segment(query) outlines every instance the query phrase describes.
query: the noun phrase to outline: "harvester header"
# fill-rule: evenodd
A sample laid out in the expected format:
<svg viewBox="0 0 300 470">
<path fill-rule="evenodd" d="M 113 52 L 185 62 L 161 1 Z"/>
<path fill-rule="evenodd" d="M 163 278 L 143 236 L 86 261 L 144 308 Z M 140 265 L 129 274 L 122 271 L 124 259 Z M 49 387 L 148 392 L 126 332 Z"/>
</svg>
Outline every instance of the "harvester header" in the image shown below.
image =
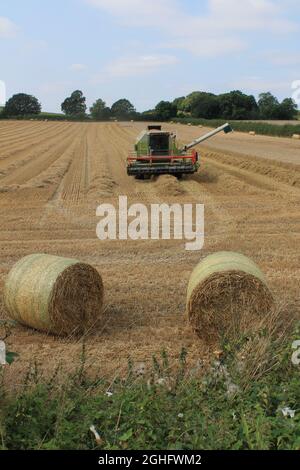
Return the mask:
<svg viewBox="0 0 300 470">
<path fill-rule="evenodd" d="M 227 123 L 222 126 L 200 137 L 182 148 L 178 147 L 175 133 L 170 131 L 163 131 L 161 125 L 149 125 L 138 137 L 133 152 L 130 153 L 127 163 L 127 171 L 128 175 L 132 175 L 139 179 L 149 178 L 154 175 L 170 174 L 181 178 L 183 174 L 192 174 L 198 171 L 199 166 L 199 157 L 196 150 L 190 150 L 197 145 L 223 131 L 228 134 L 233 128 Z"/>
</svg>

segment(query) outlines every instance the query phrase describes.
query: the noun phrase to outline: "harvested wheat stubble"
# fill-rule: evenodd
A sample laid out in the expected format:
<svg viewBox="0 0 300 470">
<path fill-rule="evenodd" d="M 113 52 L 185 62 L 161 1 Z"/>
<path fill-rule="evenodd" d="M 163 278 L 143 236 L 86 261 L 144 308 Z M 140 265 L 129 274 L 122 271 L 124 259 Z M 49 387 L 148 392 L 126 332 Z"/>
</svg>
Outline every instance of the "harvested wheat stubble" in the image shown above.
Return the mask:
<svg viewBox="0 0 300 470">
<path fill-rule="evenodd" d="M 186 192 L 185 191 L 181 184 L 176 177 L 175 177 L 171 175 L 162 175 L 155 181 L 155 185 L 160 195 L 165 196 L 175 196 L 182 195 Z"/>
<path fill-rule="evenodd" d="M 44 254 L 33 254 L 23 258 L 13 266 L 6 280 L 4 290 L 4 302 L 10 316 L 21 323 L 41 331 L 62 335 L 76 334 L 86 332 L 95 325 L 101 316 L 103 301 L 103 285 L 101 277 L 97 271 L 91 266 L 74 259 L 70 259 Z"/>
<path fill-rule="evenodd" d="M 199 337 L 209 341 L 224 338 L 237 338 L 241 335 L 254 330 L 259 320 L 270 313 L 274 304 L 273 297 L 267 285 L 263 274 L 254 262 L 242 254 L 231 252 L 220 252 L 209 256 L 196 267 L 191 276 L 189 283 L 187 295 L 187 314 L 193 328 Z"/>
</svg>

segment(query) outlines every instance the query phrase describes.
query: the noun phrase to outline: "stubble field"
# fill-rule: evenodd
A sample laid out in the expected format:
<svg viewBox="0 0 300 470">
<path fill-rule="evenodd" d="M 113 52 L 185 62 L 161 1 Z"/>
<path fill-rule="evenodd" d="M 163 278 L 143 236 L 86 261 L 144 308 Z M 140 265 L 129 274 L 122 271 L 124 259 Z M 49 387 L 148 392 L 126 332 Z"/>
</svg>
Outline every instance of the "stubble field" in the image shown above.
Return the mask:
<svg viewBox="0 0 300 470">
<path fill-rule="evenodd" d="M 208 359 L 218 345 L 206 345 L 194 335 L 184 316 L 187 283 L 192 270 L 199 260 L 214 251 L 229 250 L 241 252 L 253 258 L 265 273 L 277 301 L 293 314 L 299 310 L 300 252 L 300 141 L 239 134 L 219 136 L 201 148 L 202 164 L 198 174 L 179 181 L 167 175 L 150 181 L 138 181 L 126 175 L 126 158 L 138 134 L 146 125 L 142 123 L 75 123 L 0 121 L 0 318 L 7 318 L 2 299 L 3 284 L 7 273 L 19 258 L 31 253 L 41 252 L 79 259 L 96 267 L 102 275 L 105 287 L 105 309 L 102 323 L 86 337 L 87 364 L 91 372 L 111 377 L 125 373 L 129 355 L 135 363 L 151 364 L 152 356 L 165 349 L 171 361 L 176 361 L 183 347 L 188 351 L 188 362 L 191 367 L 198 367 L 199 361 Z M 205 203 L 205 246 L 201 252 L 187 252 L 183 241 L 99 241 L 96 236 L 96 207 L 105 201 L 117 205 L 119 195 L 128 195 L 128 203 Z M 7 342 L 10 350 L 18 352 L 20 357 L 8 371 L 7 378 L 14 387 L 18 387 L 30 361 L 36 361 L 42 373 L 49 374 L 61 363 L 64 370 L 72 370 L 79 361 L 82 338 L 58 338 L 17 325 Z M 179 140 L 187 143 L 206 130 L 180 125 L 165 125 L 177 131 Z"/>
</svg>

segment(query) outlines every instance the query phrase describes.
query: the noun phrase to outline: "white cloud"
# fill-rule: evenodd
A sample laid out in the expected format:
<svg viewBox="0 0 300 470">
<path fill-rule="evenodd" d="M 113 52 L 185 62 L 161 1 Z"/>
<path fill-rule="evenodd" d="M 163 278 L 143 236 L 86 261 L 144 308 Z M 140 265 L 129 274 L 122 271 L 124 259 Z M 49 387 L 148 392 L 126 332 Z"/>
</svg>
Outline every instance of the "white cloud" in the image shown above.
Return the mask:
<svg viewBox="0 0 300 470">
<path fill-rule="evenodd" d="M 120 23 L 128 26 L 157 28 L 168 37 L 165 47 L 185 49 L 194 54 L 201 56 L 216 56 L 241 50 L 248 45 L 241 39 L 240 34 L 248 31 L 269 32 L 274 34 L 289 33 L 298 30 L 298 25 L 289 20 L 284 18 L 285 8 L 289 0 L 235 0 L 207 0 L 207 13 L 200 15 L 187 13 L 183 8 L 184 2 L 177 0 L 84 0 L 90 4 L 103 10 L 117 18 Z"/>
<path fill-rule="evenodd" d="M 125 77 L 141 75 L 147 74 L 148 72 L 152 72 L 161 67 L 175 64 L 179 61 L 175 56 L 165 55 L 143 55 L 139 56 L 134 56 L 124 57 L 120 58 L 108 65 L 105 69 L 109 76 L 114 77 Z"/>
<path fill-rule="evenodd" d="M 200 23 L 203 22 L 203 27 L 213 27 L 214 24 L 217 30 L 248 31 L 267 31 L 275 33 L 285 33 L 294 31 L 298 28 L 296 24 L 284 18 L 285 7 L 285 0 L 279 2 L 275 0 L 209 0 L 210 12 L 206 18 L 200 19 Z"/>
<path fill-rule="evenodd" d="M 73 71 L 82 71 L 86 69 L 88 67 L 85 64 L 77 63 L 70 65 L 70 69 Z"/>
<path fill-rule="evenodd" d="M 237 89 L 246 90 L 253 93 L 260 93 L 269 91 L 274 92 L 286 92 L 290 91 L 290 95 L 292 89 L 291 84 L 292 86 L 292 80 L 286 79 L 288 80 L 270 80 L 259 77 L 246 77 L 240 79 L 236 81 L 231 82 L 229 86 L 233 89 Z"/>
<path fill-rule="evenodd" d="M 0 38 L 10 38 L 15 37 L 18 28 L 17 27 L 12 21 L 5 17 L 1 17 L 0 15 Z"/>
<path fill-rule="evenodd" d="M 183 0 L 137 0 L 86 0 L 86 2 L 96 7 L 100 8 L 117 17 L 124 23 L 136 24 L 142 26 L 149 25 L 154 27 L 157 26 L 174 32 L 174 34 L 179 34 L 181 30 L 191 29 L 197 25 L 204 27 L 207 33 L 212 26 L 213 30 L 234 28 L 232 30 L 256 30 L 261 29 L 267 31 L 274 29 L 277 32 L 286 32 L 295 30 L 296 24 L 283 18 L 284 13 L 289 1 L 285 0 L 280 1 L 276 0 L 207 0 L 208 12 L 202 16 L 189 14 L 182 10 Z M 176 21 L 175 25 L 172 20 Z M 177 29 L 180 24 L 181 28 Z"/>
<path fill-rule="evenodd" d="M 43 83 L 37 88 L 37 92 L 43 94 L 47 95 L 51 95 L 51 94 L 55 95 L 58 93 L 64 92 L 66 89 L 72 85 L 72 82 L 68 81 L 55 81 L 51 82 L 47 82 Z"/>
<path fill-rule="evenodd" d="M 155 55 L 143 55 L 133 56 L 135 55 L 121 57 L 106 65 L 101 72 L 94 76 L 92 80 L 93 83 L 100 83 L 115 78 L 134 77 L 146 75 L 153 73 L 162 67 L 173 65 L 179 62 L 175 56 L 169 55 L 157 54 Z"/>
<path fill-rule="evenodd" d="M 149 1 L 145 0 L 85 0 L 90 4 L 106 11 L 110 14 L 119 18 L 122 23 L 133 25 L 131 24 L 143 26 L 147 25 L 150 26 L 162 26 L 163 24 L 167 24 L 172 16 L 177 14 L 179 7 L 177 0 L 153 0 Z"/>
<path fill-rule="evenodd" d="M 199 57 L 214 57 L 228 53 L 238 52 L 243 50 L 246 46 L 246 43 L 238 38 L 227 38 L 219 39 L 221 38 L 200 37 L 195 35 L 193 38 L 189 37 L 185 38 L 180 38 L 172 40 L 164 44 L 164 47 L 168 48 L 181 49 L 188 51 L 195 55 Z"/>
<path fill-rule="evenodd" d="M 263 55 L 265 60 L 266 59 L 273 65 L 277 66 L 288 67 L 299 66 L 300 64 L 300 54 L 298 53 L 288 53 L 285 51 L 274 51 Z"/>
</svg>

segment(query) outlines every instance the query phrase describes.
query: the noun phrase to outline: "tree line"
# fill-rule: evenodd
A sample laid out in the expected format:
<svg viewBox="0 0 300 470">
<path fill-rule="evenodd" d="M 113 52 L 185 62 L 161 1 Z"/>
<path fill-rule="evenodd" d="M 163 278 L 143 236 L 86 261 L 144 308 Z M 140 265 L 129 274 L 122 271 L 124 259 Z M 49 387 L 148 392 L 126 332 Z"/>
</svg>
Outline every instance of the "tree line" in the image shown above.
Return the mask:
<svg viewBox="0 0 300 470">
<path fill-rule="evenodd" d="M 163 119 L 168 120 L 175 116 L 181 118 L 187 117 L 207 119 L 246 120 L 266 119 L 279 120 L 289 120 L 294 119 L 298 114 L 297 104 L 290 98 L 286 98 L 281 102 L 269 92 L 260 94 L 257 101 L 253 95 L 247 95 L 238 90 L 218 95 L 205 92 L 194 92 L 185 97 L 176 98 L 173 102 L 161 101 L 154 110 L 147 111 L 149 116 L 158 114 Z"/>
<path fill-rule="evenodd" d="M 160 101 L 155 108 L 141 113 L 137 112 L 133 104 L 128 100 L 124 98 L 117 101 L 109 108 L 102 99 L 97 99 L 88 111 L 85 97 L 82 91 L 76 89 L 70 96 L 65 99 L 61 105 L 62 112 L 68 117 L 81 119 L 90 118 L 94 120 L 125 119 L 156 120 L 167 121 L 177 117 L 182 118 L 187 117 L 207 119 L 246 120 L 264 119 L 283 120 L 291 120 L 297 117 L 298 111 L 296 103 L 290 98 L 286 98 L 281 102 L 269 92 L 260 94 L 257 101 L 253 95 L 247 95 L 238 90 L 218 95 L 210 93 L 197 91 L 185 96 L 179 97 L 172 101 Z M 37 98 L 31 95 L 21 93 L 12 96 L 7 102 L 2 112 L 2 117 L 13 117 L 31 115 L 37 115 L 41 113 L 41 105 Z"/>
</svg>

